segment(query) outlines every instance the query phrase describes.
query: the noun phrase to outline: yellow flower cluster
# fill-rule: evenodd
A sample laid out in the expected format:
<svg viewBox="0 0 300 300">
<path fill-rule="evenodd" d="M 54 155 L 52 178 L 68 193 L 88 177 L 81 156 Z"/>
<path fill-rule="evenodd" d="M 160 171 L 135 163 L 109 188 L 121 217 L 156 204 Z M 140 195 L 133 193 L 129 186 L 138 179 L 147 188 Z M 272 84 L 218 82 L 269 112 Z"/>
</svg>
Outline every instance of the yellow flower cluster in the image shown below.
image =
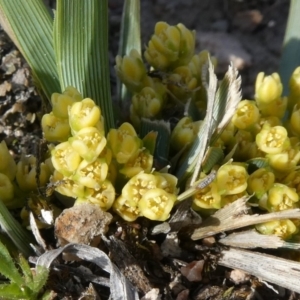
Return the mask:
<svg viewBox="0 0 300 300">
<path fill-rule="evenodd" d="M 195 47 L 195 31 L 188 30 L 184 25 L 180 24 L 175 26 L 171 26 L 164 22 L 158 22 L 155 27 L 153 34 L 144 53 L 144 58 L 152 69 L 148 73 L 139 52 L 134 49 L 127 55 L 123 57 L 117 56 L 115 69 L 118 76 L 132 94 L 132 99 L 130 109 L 130 117 L 134 126 L 139 129 L 141 118 L 156 119 L 160 119 L 163 115 L 164 108 L 168 107 L 176 103 L 183 107 L 189 98 L 196 103 L 195 107 L 202 109 L 206 107 L 205 98 L 205 91 L 202 87 L 201 76 L 202 65 L 206 62 L 208 55 L 207 50 L 194 55 Z M 183 143 L 180 147 L 184 147 Z"/>
<path fill-rule="evenodd" d="M 300 174 L 298 170 L 300 161 L 300 133 L 298 129 L 300 123 L 299 98 L 300 83 L 299 76 L 300 69 L 298 67 L 293 74 L 290 81 L 290 95 L 282 98 L 282 84 L 277 73 L 267 76 L 263 73 L 258 74 L 255 87 L 255 100 L 241 100 L 231 121 L 216 144 L 221 146 L 227 152 L 234 151 L 232 158 L 236 161 L 244 162 L 242 164 L 234 163 L 221 166 L 217 172 L 216 179 L 209 185 L 194 195 L 194 208 L 198 210 L 209 209 L 218 209 L 227 203 L 233 201 L 243 195 L 253 195 L 251 202 L 256 201 L 260 208 L 272 212 L 300 207 L 299 199 L 300 193 Z M 298 232 L 298 225 L 292 220 L 283 220 L 257 225 L 257 230 L 265 234 L 275 234 L 287 239 Z M 282 122 L 283 116 L 286 121 Z"/>
<path fill-rule="evenodd" d="M 176 177 L 169 174 L 152 173 L 153 157 L 148 148 L 144 147 L 143 142 L 138 136 L 133 126 L 129 123 L 124 123 L 117 129 L 110 129 L 106 138 L 103 127 L 103 120 L 100 109 L 92 100 L 88 98 L 71 102 L 67 105 L 64 101 L 65 94 L 72 88 L 68 88 L 66 92 L 62 94 L 62 106 L 69 112 L 66 119 L 70 128 L 70 136 L 64 141 L 56 145 L 51 152 L 52 163 L 55 170 L 51 179 L 52 183 L 56 185 L 56 191 L 65 196 L 75 198 L 77 204 L 87 201 L 98 205 L 105 211 L 112 207 L 125 220 L 134 221 L 139 215 L 155 220 L 164 220 L 169 217 L 170 212 L 176 199 Z M 115 200 L 115 188 L 122 190 L 121 196 Z M 143 196 L 132 196 L 136 193 Z M 141 187 L 137 185 L 141 180 Z M 152 182 L 149 186 L 148 181 Z"/>
</svg>

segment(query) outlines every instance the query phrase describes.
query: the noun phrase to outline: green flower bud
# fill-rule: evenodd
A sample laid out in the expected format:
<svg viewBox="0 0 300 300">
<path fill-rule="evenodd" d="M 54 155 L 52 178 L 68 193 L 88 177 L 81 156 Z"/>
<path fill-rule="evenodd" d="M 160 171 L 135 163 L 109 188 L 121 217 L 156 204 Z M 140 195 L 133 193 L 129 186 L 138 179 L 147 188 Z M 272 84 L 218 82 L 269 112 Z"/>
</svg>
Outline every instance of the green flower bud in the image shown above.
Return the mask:
<svg viewBox="0 0 300 300">
<path fill-rule="evenodd" d="M 228 195 L 237 194 L 245 191 L 247 187 L 247 183 L 248 175 L 246 170 L 245 167 L 237 165 L 230 164 L 226 164 L 226 165 L 221 166 L 217 172 L 216 179 L 218 190 L 219 191 L 221 195 Z"/>
<path fill-rule="evenodd" d="M 113 153 L 113 155 L 116 159 L 118 163 L 122 164 L 126 164 L 129 160 L 133 159 L 137 156 L 141 143 L 140 139 L 138 138 L 134 128 L 130 123 L 125 122 L 117 129 L 110 129 L 110 130 L 107 136 L 107 140 L 110 147 Z"/>
<path fill-rule="evenodd" d="M 70 128 L 69 124 L 68 119 L 64 119 L 56 117 L 53 113 L 52 111 L 50 114 L 44 114 L 42 118 L 41 124 L 45 139 L 50 142 L 63 142 L 67 140 L 69 138 L 70 134 Z"/>
<path fill-rule="evenodd" d="M 267 103 L 260 103 L 259 102 L 258 107 L 262 116 L 266 117 L 270 116 L 274 116 L 279 118 L 282 119 L 286 111 L 287 103 L 287 99 L 286 97 L 282 97 L 282 98 L 275 99 L 274 101 Z"/>
<path fill-rule="evenodd" d="M 234 114 L 232 119 L 232 123 L 239 129 L 247 129 L 251 128 L 254 124 L 258 122 L 260 116 L 259 111 L 254 101 L 246 100 L 244 100 L 239 103 L 237 108 Z"/>
<path fill-rule="evenodd" d="M 74 174 L 82 160 L 82 159 L 78 153 L 73 148 L 69 142 L 65 142 L 56 146 L 51 152 L 51 157 L 52 163 L 54 167 L 57 171 L 61 173 L 65 176 L 68 177 Z"/>
<path fill-rule="evenodd" d="M 184 25 L 180 24 L 176 26 L 171 26 L 164 22 L 157 22 L 155 28 L 155 32 L 148 44 L 148 46 L 144 54 L 145 58 L 151 66 L 152 65 L 155 69 L 157 69 L 164 71 L 171 68 L 184 65 L 188 63 L 192 57 L 194 53 L 195 45 L 195 32 L 187 29 Z"/>
<path fill-rule="evenodd" d="M 78 102 L 83 100 L 83 97 L 79 91 L 75 88 L 71 86 L 67 86 L 64 91 L 63 94 L 64 95 L 68 96 L 74 99 L 75 102 Z"/>
<path fill-rule="evenodd" d="M 278 73 L 273 73 L 273 74 L 269 76 L 264 76 L 266 75 L 262 72 L 257 75 L 257 77 L 255 87 L 255 97 L 256 101 L 259 105 L 263 103 L 265 104 L 270 103 L 277 99 L 281 97 L 283 87 L 279 76 Z"/>
<path fill-rule="evenodd" d="M 69 123 L 72 130 L 72 131 L 77 132 L 82 129 L 88 127 L 93 127 L 99 122 L 101 115 L 101 111 L 99 107 L 97 106 L 93 100 L 89 98 L 84 98 L 81 102 L 77 102 L 72 105 L 72 106 L 69 110 Z"/>
<path fill-rule="evenodd" d="M 69 142 L 73 149 L 84 159 L 88 162 L 92 162 L 96 160 L 105 147 L 106 145 L 106 140 L 103 133 L 94 127 L 86 127 L 77 132 L 75 136 L 70 138 Z"/>
<path fill-rule="evenodd" d="M 170 211 L 171 211 L 176 200 L 176 195 L 168 193 L 162 189 L 158 188 L 154 188 L 156 189 L 151 189 L 146 191 L 138 203 L 138 207 L 140 211 L 141 215 L 142 215 L 151 220 L 164 221 L 170 216 Z"/>
<path fill-rule="evenodd" d="M 145 80 L 147 76 L 147 71 L 143 62 L 141 56 L 136 49 L 132 49 L 129 54 L 124 56 L 123 58 L 119 56 L 116 57 L 116 64 L 115 69 L 118 76 L 121 80 L 131 92 L 139 92 L 143 88 Z"/>
</svg>

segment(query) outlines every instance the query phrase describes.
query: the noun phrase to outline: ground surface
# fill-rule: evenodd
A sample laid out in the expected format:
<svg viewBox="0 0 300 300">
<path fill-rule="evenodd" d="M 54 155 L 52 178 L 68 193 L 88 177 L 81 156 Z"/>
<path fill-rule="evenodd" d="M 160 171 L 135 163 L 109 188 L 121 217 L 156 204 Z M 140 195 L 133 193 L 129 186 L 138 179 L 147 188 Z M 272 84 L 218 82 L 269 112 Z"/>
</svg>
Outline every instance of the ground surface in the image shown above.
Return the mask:
<svg viewBox="0 0 300 300">
<path fill-rule="evenodd" d="M 252 98 L 255 79 L 258 72 L 263 71 L 269 74 L 277 71 L 288 11 L 289 0 L 200 0 L 151 0 L 141 0 L 141 12 L 143 44 L 145 44 L 151 35 L 156 22 L 162 20 L 174 25 L 178 23 L 184 23 L 188 28 L 197 30 L 197 50 L 209 49 L 218 59 L 217 73 L 222 76 L 231 60 L 238 66 L 242 75 L 244 98 Z M 4 139 L 16 158 L 22 153 L 35 153 L 36 146 L 41 135 L 39 123 L 42 109 L 40 99 L 33 85 L 28 66 L 16 48 L 4 32 L 0 30 L 0 141 Z M 170 279 L 175 277 L 183 262 L 208 256 L 213 260 L 217 254 L 217 249 L 213 249 L 211 254 L 196 254 L 187 244 L 177 260 L 164 258 L 158 268 L 153 265 L 157 263 L 157 257 L 148 263 L 146 277 L 163 291 L 164 299 L 224 299 L 221 295 L 225 290 L 234 285 L 230 280 L 225 279 L 230 271 L 218 268 L 215 272 L 212 265 L 205 274 L 205 279 L 201 283 L 192 283 L 182 279 L 175 284 L 175 279 L 170 285 Z M 236 292 L 229 299 L 300 299 L 297 295 L 284 291 L 277 295 L 263 285 L 256 286 L 256 279 L 252 278 L 235 287 Z M 117 52 L 122 0 L 109 0 L 110 16 L 110 60 L 113 65 L 113 58 Z M 148 224 L 138 224 L 137 229 L 123 224 L 124 237 L 128 237 L 127 243 L 128 249 L 132 252 L 137 242 L 141 242 L 146 235 L 139 228 L 146 228 Z M 139 261 L 144 261 L 150 254 L 140 250 L 132 254 L 137 255 Z M 66 299 L 77 299 L 76 291 L 72 290 Z M 160 254 L 161 249 L 152 249 L 151 255 Z M 258 292 L 249 298 L 251 289 L 256 288 Z M 165 236 L 159 236 L 156 240 L 159 245 Z M 53 1 L 47 1 L 48 4 L 54 6 Z M 114 74 L 112 74 L 112 84 L 114 84 Z M 143 287 L 143 283 L 136 283 Z M 103 295 L 108 293 L 104 289 Z M 129 276 L 134 277 L 129 271 Z M 134 233 L 134 241 L 131 240 Z M 73 283 L 69 283 L 71 289 Z"/>
</svg>

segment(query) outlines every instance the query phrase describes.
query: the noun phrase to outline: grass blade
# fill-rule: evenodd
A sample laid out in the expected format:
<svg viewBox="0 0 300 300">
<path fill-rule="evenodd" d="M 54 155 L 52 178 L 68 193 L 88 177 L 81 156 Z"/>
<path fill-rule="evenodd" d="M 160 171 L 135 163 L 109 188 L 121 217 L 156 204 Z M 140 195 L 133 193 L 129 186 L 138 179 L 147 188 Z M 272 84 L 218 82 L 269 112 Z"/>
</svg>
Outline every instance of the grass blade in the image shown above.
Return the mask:
<svg viewBox="0 0 300 300">
<path fill-rule="evenodd" d="M 120 34 L 120 38 L 118 55 L 122 57 L 130 52 L 132 49 L 136 49 L 141 54 L 141 42 L 140 19 L 140 0 L 125 0 L 124 2 Z M 127 99 L 128 95 L 128 91 L 125 85 L 121 83 L 120 79 L 117 76 L 117 98 L 121 103 Z"/>
<path fill-rule="evenodd" d="M 59 83 L 53 47 L 53 40 L 52 35 L 53 21 L 47 9 L 41 0 L 20 1 L 14 0 L 0 0 L 0 22 L 27 61 L 32 70 L 33 75 L 38 85 L 49 100 L 53 92 L 60 92 L 60 85 Z"/>
<path fill-rule="evenodd" d="M 291 0 L 290 5 L 287 25 L 284 38 L 282 54 L 280 63 L 279 68 L 279 72 L 283 86 L 283 95 L 285 96 L 288 94 L 289 82 L 291 76 L 293 72 L 300 64 L 300 29 L 299 31 L 300 26 L 300 22 L 299 18 L 300 12 L 300 0 Z"/>
<path fill-rule="evenodd" d="M 60 83 L 63 91 L 69 85 L 76 87 L 82 93 L 84 97 L 90 97 L 100 106 L 104 117 L 106 130 L 115 126 L 111 96 L 108 57 L 108 9 L 107 0 L 91 0 L 87 1 L 77 0 L 57 0 L 57 10 L 54 22 L 54 46 Z"/>
</svg>

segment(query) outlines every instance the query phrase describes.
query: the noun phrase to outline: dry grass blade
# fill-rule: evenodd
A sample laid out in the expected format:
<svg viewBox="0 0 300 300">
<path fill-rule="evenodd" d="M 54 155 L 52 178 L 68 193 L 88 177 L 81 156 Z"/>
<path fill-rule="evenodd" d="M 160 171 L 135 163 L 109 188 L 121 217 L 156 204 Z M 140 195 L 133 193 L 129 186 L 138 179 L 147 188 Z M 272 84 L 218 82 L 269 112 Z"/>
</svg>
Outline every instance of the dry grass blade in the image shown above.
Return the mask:
<svg viewBox="0 0 300 300">
<path fill-rule="evenodd" d="M 236 229 L 265 222 L 282 219 L 300 219 L 300 209 L 294 209 L 282 211 L 260 215 L 257 214 L 253 215 L 249 215 L 249 208 L 246 203 L 250 196 L 245 196 L 219 210 L 214 214 L 202 223 L 200 228 L 195 229 L 191 237 L 194 241 L 205 237 L 214 235 L 218 233 Z"/>
<path fill-rule="evenodd" d="M 261 279 L 283 287 L 298 293 L 300 292 L 300 287 L 299 283 L 300 279 L 300 263 L 260 253 L 257 253 L 245 250 L 231 248 L 231 249 L 222 251 L 218 264 L 227 267 L 234 269 L 239 269 L 244 271 Z"/>
<path fill-rule="evenodd" d="M 253 229 L 244 231 L 241 232 L 233 233 L 219 240 L 219 242 L 223 244 L 223 245 L 241 248 L 251 249 L 254 248 L 275 249 L 277 248 L 284 247 L 285 242 L 279 237 L 275 235 L 265 235 L 258 233 L 256 230 Z"/>
</svg>

